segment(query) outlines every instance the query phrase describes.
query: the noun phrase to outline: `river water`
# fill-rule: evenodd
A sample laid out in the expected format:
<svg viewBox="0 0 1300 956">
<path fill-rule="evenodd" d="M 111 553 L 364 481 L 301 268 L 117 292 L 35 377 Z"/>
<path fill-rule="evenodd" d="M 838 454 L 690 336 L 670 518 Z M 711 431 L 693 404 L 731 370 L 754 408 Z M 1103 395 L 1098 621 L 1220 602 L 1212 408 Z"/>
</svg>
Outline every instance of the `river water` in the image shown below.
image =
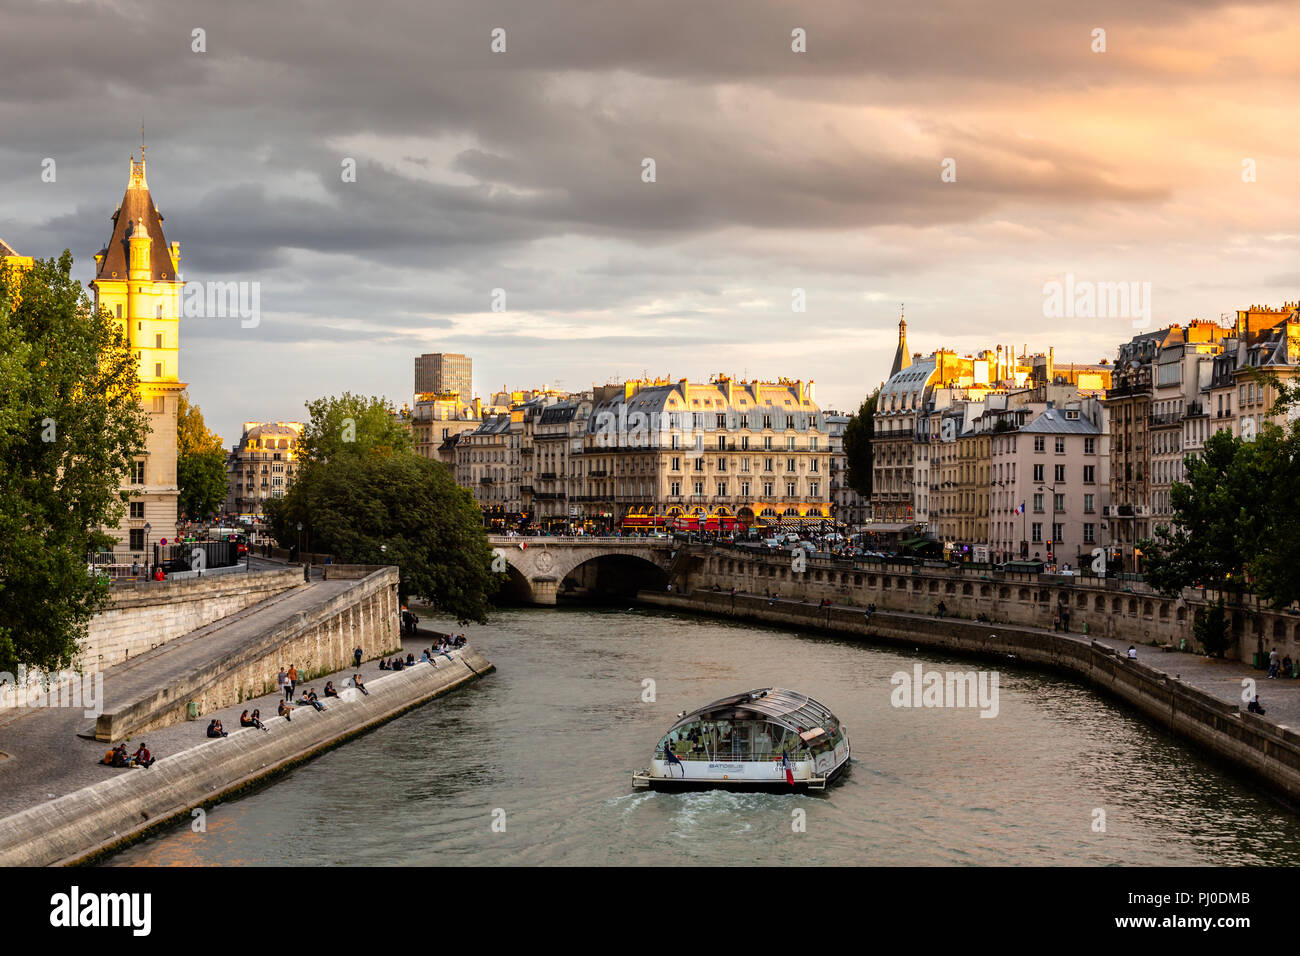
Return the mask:
<svg viewBox="0 0 1300 956">
<path fill-rule="evenodd" d="M 865 864 L 1300 865 L 1300 820 L 1264 795 L 1100 696 L 1063 678 L 998 666 L 998 713 L 989 719 L 976 708 L 895 707 L 891 678 L 899 672 L 988 670 L 996 665 L 788 631 L 643 610 L 559 608 L 503 610 L 487 626 L 462 628 L 498 671 L 308 763 L 260 790 L 209 810 L 203 834 L 185 824 L 129 848 L 108 861 L 115 865 L 306 864 Z M 772 685 L 795 689 L 827 704 L 847 727 L 855 757 L 849 775 L 821 795 L 632 792 L 630 773 L 643 765 L 676 714 L 729 694 Z"/>
</svg>

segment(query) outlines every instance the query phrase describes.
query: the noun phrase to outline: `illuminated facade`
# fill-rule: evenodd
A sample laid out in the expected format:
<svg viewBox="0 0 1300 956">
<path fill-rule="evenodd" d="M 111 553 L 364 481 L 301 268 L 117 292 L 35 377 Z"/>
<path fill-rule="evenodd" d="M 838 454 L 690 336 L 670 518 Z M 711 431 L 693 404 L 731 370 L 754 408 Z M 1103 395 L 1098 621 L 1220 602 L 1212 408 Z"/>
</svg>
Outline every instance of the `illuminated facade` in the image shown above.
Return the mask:
<svg viewBox="0 0 1300 956">
<path fill-rule="evenodd" d="M 825 415 L 814 401 L 812 382 L 782 379 L 774 382 L 740 381 L 720 374 L 707 383 L 638 380 L 596 388 L 573 494 L 579 517 L 628 528 L 663 526 L 725 530 L 741 526 L 831 522 L 830 453 L 829 430 Z"/>
<path fill-rule="evenodd" d="M 244 422 L 240 442 L 233 448 L 227 460 L 228 493 L 226 505 L 227 512 L 241 516 L 262 517 L 267 499 L 283 497 L 298 469 L 299 443 L 303 427 L 302 422 Z"/>
<path fill-rule="evenodd" d="M 125 197 L 112 217 L 113 231 L 108 243 L 95 257 L 97 274 L 91 284 L 96 308 L 108 311 L 120 325 L 137 360 L 140 398 L 150 427 L 144 454 L 138 457 L 121 490 L 129 495 L 128 513 L 118 528 L 104 529 L 117 538 L 115 549 L 125 561 L 145 556 L 146 541 L 175 540 L 178 505 L 177 464 L 177 421 L 179 397 L 186 386 L 179 377 L 179 292 L 184 283 L 179 279 L 180 254 L 178 242 L 167 243 L 160 223 L 164 220 L 155 207 L 146 180 L 143 146 L 139 162 L 131 158 Z"/>
</svg>

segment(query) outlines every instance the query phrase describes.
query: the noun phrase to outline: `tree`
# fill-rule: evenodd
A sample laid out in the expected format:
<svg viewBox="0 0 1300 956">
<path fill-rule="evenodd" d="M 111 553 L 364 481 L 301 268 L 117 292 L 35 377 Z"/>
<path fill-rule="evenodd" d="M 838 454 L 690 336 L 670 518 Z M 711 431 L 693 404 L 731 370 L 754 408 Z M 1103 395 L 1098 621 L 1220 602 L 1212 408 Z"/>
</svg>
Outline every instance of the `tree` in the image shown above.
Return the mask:
<svg viewBox="0 0 1300 956">
<path fill-rule="evenodd" d="M 199 406 L 190 404 L 187 393 L 182 393 L 179 400 L 177 424 L 177 471 L 180 509 L 189 520 L 202 520 L 210 517 L 222 507 L 227 493 L 226 455 L 220 436 L 210 431 L 206 426 Z"/>
<path fill-rule="evenodd" d="M 870 499 L 873 488 L 873 454 L 871 442 L 873 431 L 874 417 L 880 390 L 876 389 L 862 403 L 857 413 L 851 417 L 845 428 L 842 440 L 846 459 L 846 483 L 863 498 Z"/>
<path fill-rule="evenodd" d="M 308 461 L 326 461 L 346 456 L 392 455 L 410 450 L 413 446 L 409 431 L 395 419 L 395 411 L 389 402 L 379 397 L 364 397 L 345 392 L 342 396 L 322 398 L 305 404 L 310 415 L 299 442 L 301 453 Z"/>
<path fill-rule="evenodd" d="M 116 526 L 126 509 L 126 497 L 119 489 L 145 445 L 149 421 L 138 399 L 137 364 L 119 324 L 104 311 L 94 311 L 82 285 L 71 278 L 72 256 L 66 249 L 58 260 L 39 260 L 26 272 L 0 270 L 0 542 L 0 671 L 15 671 L 18 664 L 49 670 L 65 669 L 75 659 L 91 618 L 107 602 L 108 582 L 87 572 L 87 554 L 111 547 L 115 539 L 99 529 Z"/>
<path fill-rule="evenodd" d="M 283 547 L 298 543 L 297 523 L 301 522 L 313 550 L 328 553 L 343 563 L 396 564 L 401 570 L 400 597 L 419 596 L 461 621 L 485 621 L 490 599 L 500 582 L 491 570 L 492 553 L 483 530 L 481 512 L 469 491 L 458 486 L 443 464 L 415 454 L 400 425 L 394 424 L 387 402 L 347 395 L 308 403 L 311 418 L 302 435 L 312 437 L 297 477 L 283 499 L 267 503 L 267 515 L 273 534 Z M 340 437 L 348 417 L 356 428 L 349 441 Z"/>
<path fill-rule="evenodd" d="M 1245 568 L 1253 549 L 1263 514 L 1253 467 L 1257 447 L 1221 430 L 1206 440 L 1202 457 L 1185 459 L 1186 481 L 1175 483 L 1170 490 L 1174 524 L 1157 526 L 1154 537 L 1138 544 L 1145 558 L 1145 578 L 1161 592 L 1172 595 L 1191 585 L 1230 591 L 1244 588 Z"/>
<path fill-rule="evenodd" d="M 1157 526 L 1155 536 L 1138 544 L 1146 560 L 1146 580 L 1162 593 L 1175 596 L 1185 587 L 1202 587 L 1231 595 L 1237 605 L 1246 589 L 1251 566 L 1274 542 L 1269 504 L 1276 490 L 1283 435 L 1281 430 L 1269 424 L 1255 441 L 1245 441 L 1223 430 L 1206 439 L 1203 457 L 1185 459 L 1186 482 L 1175 483 L 1170 490 L 1174 524 Z M 1210 635 L 1224 619 L 1222 614 L 1203 623 L 1204 632 Z M 1217 639 L 1205 644 L 1207 652 L 1213 653 Z"/>
<path fill-rule="evenodd" d="M 1209 656 L 1222 657 L 1232 642 L 1230 637 L 1224 599 L 1220 596 L 1213 604 L 1196 610 L 1193 623 L 1193 636 L 1202 646 Z"/>
</svg>

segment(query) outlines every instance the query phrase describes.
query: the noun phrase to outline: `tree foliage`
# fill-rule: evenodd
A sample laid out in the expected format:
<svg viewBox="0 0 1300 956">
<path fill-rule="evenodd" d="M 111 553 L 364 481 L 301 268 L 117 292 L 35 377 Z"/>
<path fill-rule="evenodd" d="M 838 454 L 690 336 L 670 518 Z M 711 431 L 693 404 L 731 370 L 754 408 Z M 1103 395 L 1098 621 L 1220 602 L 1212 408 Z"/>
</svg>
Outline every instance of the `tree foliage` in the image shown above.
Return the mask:
<svg viewBox="0 0 1300 956">
<path fill-rule="evenodd" d="M 1219 597 L 1216 602 L 1206 607 L 1197 608 L 1193 624 L 1193 636 L 1201 645 L 1207 655 L 1221 658 L 1232 643 L 1228 625 L 1228 620 L 1223 598 Z"/>
<path fill-rule="evenodd" d="M 220 436 L 207 429 L 199 406 L 190 404 L 186 392 L 180 396 L 177 423 L 177 471 L 180 511 L 191 520 L 204 520 L 216 513 L 223 505 L 227 492 L 226 455 Z"/>
<path fill-rule="evenodd" d="M 342 396 L 322 398 L 306 403 L 309 419 L 304 428 L 299 444 L 301 455 L 309 461 L 327 461 L 348 456 L 385 456 L 409 451 L 413 446 L 409 431 L 394 418 L 395 411 L 389 402 L 379 397 L 364 397 L 345 392 Z"/>
<path fill-rule="evenodd" d="M 873 456 L 871 443 L 874 417 L 879 395 L 878 388 L 863 401 L 858 411 L 850 419 L 845 428 L 842 441 L 846 459 L 846 480 L 848 485 L 863 498 L 870 498 L 873 487 Z"/>
<path fill-rule="evenodd" d="M 1185 459 L 1185 480 L 1171 487 L 1172 525 L 1157 525 L 1154 538 L 1141 542 L 1147 580 L 1162 593 L 1175 595 L 1184 587 L 1202 587 L 1238 593 L 1245 589 L 1247 570 L 1261 546 L 1265 546 L 1270 520 L 1266 505 L 1270 499 L 1281 431 L 1269 425 L 1256 441 L 1244 441 L 1223 430 L 1207 438 L 1202 456 Z"/>
<path fill-rule="evenodd" d="M 1236 617 L 1224 612 L 1225 594 L 1237 604 L 1247 589 L 1275 607 L 1285 607 L 1300 599 L 1300 504 L 1295 493 L 1300 484 L 1300 424 L 1293 422 L 1286 430 L 1267 422 L 1253 438 L 1239 438 L 1226 431 L 1215 433 L 1205 443 L 1203 457 L 1185 459 L 1186 480 L 1172 485 L 1173 525 L 1157 527 L 1155 538 L 1142 542 L 1147 580 L 1163 593 L 1174 595 L 1184 587 L 1203 587 L 1220 592 L 1212 608 L 1198 610 L 1193 633 L 1210 654 L 1221 654 L 1233 641 L 1229 622 Z"/>
<path fill-rule="evenodd" d="M 419 596 L 461 621 L 484 621 L 498 581 L 491 569 L 492 553 L 483 530 L 481 512 L 469 491 L 458 486 L 443 464 L 415 454 L 400 425 L 393 425 L 390 408 L 380 399 L 364 399 L 347 395 L 308 403 L 311 421 L 304 426 L 304 437 L 311 436 L 308 454 L 285 498 L 267 503 L 267 516 L 273 534 L 283 547 L 298 543 L 297 523 L 301 522 L 312 551 L 330 554 L 341 563 L 396 564 L 401 570 L 401 597 Z M 355 432 L 350 441 L 340 439 L 338 429 L 348 417 L 354 420 Z"/>
<path fill-rule="evenodd" d="M 139 402 L 136 361 L 118 323 L 104 311 L 95 312 L 83 287 L 71 278 L 72 256 L 66 250 L 58 260 L 39 260 L 26 272 L 0 270 L 0 542 L 0 670 L 13 671 L 18 664 L 50 670 L 65 668 L 74 660 L 92 617 L 107 601 L 107 582 L 87 572 L 87 554 L 110 547 L 114 539 L 99 529 L 116 526 L 126 509 L 126 496 L 119 490 L 135 458 L 144 451 L 149 422 Z"/>
</svg>

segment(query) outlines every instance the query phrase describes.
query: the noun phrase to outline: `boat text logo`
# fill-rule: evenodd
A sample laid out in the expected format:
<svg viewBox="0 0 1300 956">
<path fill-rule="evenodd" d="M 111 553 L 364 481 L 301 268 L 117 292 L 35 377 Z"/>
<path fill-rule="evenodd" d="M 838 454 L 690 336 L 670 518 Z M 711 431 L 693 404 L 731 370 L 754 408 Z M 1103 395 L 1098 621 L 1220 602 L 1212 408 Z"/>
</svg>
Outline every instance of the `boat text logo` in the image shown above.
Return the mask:
<svg viewBox="0 0 1300 956">
<path fill-rule="evenodd" d="M 981 718 L 997 717 L 999 709 L 998 691 L 999 673 L 995 671 L 941 672 L 935 670 L 923 671 L 922 665 L 917 663 L 912 672 L 898 671 L 891 676 L 891 704 L 898 708 L 979 708 Z"/>
</svg>

